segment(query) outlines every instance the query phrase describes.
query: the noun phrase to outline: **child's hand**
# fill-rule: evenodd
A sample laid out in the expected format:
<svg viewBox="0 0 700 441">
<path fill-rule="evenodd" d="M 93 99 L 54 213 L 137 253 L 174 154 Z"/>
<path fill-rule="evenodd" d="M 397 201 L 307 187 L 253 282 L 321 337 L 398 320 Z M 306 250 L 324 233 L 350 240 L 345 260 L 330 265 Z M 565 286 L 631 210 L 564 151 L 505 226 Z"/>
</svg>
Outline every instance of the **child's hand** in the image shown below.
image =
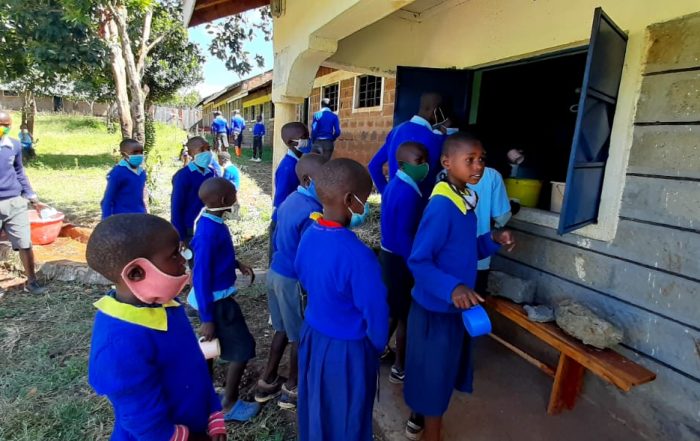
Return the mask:
<svg viewBox="0 0 700 441">
<path fill-rule="evenodd" d="M 471 289 L 463 285 L 458 285 L 452 293 L 452 300 L 455 306 L 460 309 L 467 309 L 478 304 L 484 300 L 481 296 Z"/>
<path fill-rule="evenodd" d="M 210 341 L 216 338 L 215 328 L 214 323 L 210 322 L 203 322 L 200 327 L 199 332 L 202 338 L 206 341 Z"/>
<path fill-rule="evenodd" d="M 512 231 L 508 230 L 494 230 L 492 233 L 492 237 L 494 241 L 504 246 L 506 251 L 510 252 L 514 249 L 516 244 L 514 235 Z"/>
<path fill-rule="evenodd" d="M 246 276 L 249 276 L 251 279 L 249 286 L 250 286 L 254 283 L 255 279 L 255 274 L 251 267 L 239 262 L 239 269 L 242 274 Z"/>
</svg>

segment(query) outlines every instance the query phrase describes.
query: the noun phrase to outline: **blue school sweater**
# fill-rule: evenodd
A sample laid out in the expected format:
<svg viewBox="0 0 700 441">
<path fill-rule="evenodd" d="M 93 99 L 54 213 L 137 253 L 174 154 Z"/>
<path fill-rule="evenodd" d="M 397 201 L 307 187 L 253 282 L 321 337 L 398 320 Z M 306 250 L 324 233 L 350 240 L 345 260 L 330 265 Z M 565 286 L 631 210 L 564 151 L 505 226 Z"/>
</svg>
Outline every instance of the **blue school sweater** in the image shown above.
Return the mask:
<svg viewBox="0 0 700 441">
<path fill-rule="evenodd" d="M 311 137 L 312 142 L 319 140 L 331 140 L 335 141 L 341 134 L 338 116 L 328 107 L 325 107 L 314 114 L 313 117 Z"/>
<path fill-rule="evenodd" d="M 383 173 L 383 167 L 388 161 L 389 179 L 393 178 L 398 169 L 398 162 L 396 158 L 397 149 L 403 142 L 414 141 L 424 144 L 428 151 L 428 162 L 430 167 L 427 177 L 418 185 L 425 198 L 429 196 L 435 184 L 436 176 L 441 169 L 440 160 L 444 135 L 434 133 L 428 121 L 416 115 L 412 119 L 397 126 L 388 134 L 384 144 L 369 163 L 368 168 L 375 185 L 381 194 L 387 186 L 387 180 Z"/>
<path fill-rule="evenodd" d="M 414 181 L 400 169 L 386 187 L 382 196 L 381 213 L 381 246 L 385 250 L 402 257 L 407 261 L 410 255 L 414 239 L 425 204 L 422 194 Z"/>
<path fill-rule="evenodd" d="M 110 296 L 106 296 L 95 303 L 98 311 L 95 317 L 89 361 L 89 383 L 98 394 L 107 396 L 114 408 L 114 426 L 111 441 L 155 440 L 166 441 L 173 435 L 176 425 L 186 425 L 192 433 L 206 434 L 210 414 L 221 410 L 221 404 L 214 390 L 205 360 L 184 309 L 178 302 L 172 301 L 164 306 L 139 307 L 122 303 Z"/>
<path fill-rule="evenodd" d="M 477 219 L 473 208 L 466 203 L 464 198 L 456 192 L 445 181 L 436 185 L 424 212 L 414 242 L 408 265 L 414 276 L 415 282 L 412 295 L 416 302 L 429 311 L 457 313 L 462 311 L 454 307 L 451 297 L 454 288 L 461 284 L 473 289 L 475 284 L 478 259 L 493 255 L 501 246 L 492 240 L 490 233 L 477 237 Z"/>
<path fill-rule="evenodd" d="M 257 136 L 261 137 L 265 135 L 266 131 L 264 123 L 259 122 L 257 123 L 256 123 L 253 129 L 253 136 Z"/>
<path fill-rule="evenodd" d="M 144 190 L 147 177 L 145 171 L 140 167 L 135 171 L 130 167 L 127 161 L 122 159 L 107 175 L 107 186 L 101 203 L 102 215 L 103 220 L 114 214 L 127 213 L 146 213 L 146 209 L 144 201 Z"/>
<path fill-rule="evenodd" d="M 188 166 L 181 169 L 173 176 L 172 182 L 173 188 L 171 198 L 171 222 L 178 232 L 180 236 L 181 240 L 192 237 L 194 221 L 204 206 L 198 195 L 199 188 L 205 180 L 215 176 L 215 173 L 210 169 L 202 170 L 191 162 Z"/>
<path fill-rule="evenodd" d="M 227 123 L 226 119 L 221 116 L 217 116 L 211 123 L 211 132 L 214 134 L 224 134 L 228 133 L 229 129 L 228 123 Z"/>
<path fill-rule="evenodd" d="M 273 203 L 274 210 L 272 216 L 273 221 L 277 221 L 277 209 L 286 198 L 297 189 L 300 184 L 296 174 L 295 168 L 299 158 L 289 149 L 288 152 L 280 162 L 275 172 L 275 180 L 274 178 L 275 189 Z"/>
<path fill-rule="evenodd" d="M 233 183 L 237 191 L 240 191 L 240 173 L 238 169 L 235 165 L 231 164 L 223 168 L 223 178 L 224 178 Z"/>
<path fill-rule="evenodd" d="M 274 235 L 274 253 L 272 258 L 271 269 L 283 276 L 294 279 L 298 278 L 294 265 L 301 236 L 314 221 L 309 216 L 315 212 L 322 212 L 322 204 L 305 188 L 300 186 L 297 191 L 288 196 L 278 209 L 278 220 Z"/>
<path fill-rule="evenodd" d="M 353 232 L 337 224 L 319 219 L 307 229 L 300 242 L 295 263 L 295 268 L 300 282 L 308 294 L 308 303 L 305 313 L 305 322 L 315 330 L 329 337 L 344 340 L 359 340 L 368 338 L 377 351 L 382 351 L 387 343 L 389 323 L 387 292 L 382 280 L 380 266 L 376 257 L 372 250 L 362 243 Z"/>
<path fill-rule="evenodd" d="M 196 226 L 195 233 L 190 245 L 194 256 L 194 267 L 192 273 L 193 290 L 197 309 L 202 322 L 213 322 L 213 302 L 235 294 L 236 270 L 239 266 L 236 257 L 232 238 L 228 228 L 220 217 L 207 213 L 203 213 Z"/>
</svg>

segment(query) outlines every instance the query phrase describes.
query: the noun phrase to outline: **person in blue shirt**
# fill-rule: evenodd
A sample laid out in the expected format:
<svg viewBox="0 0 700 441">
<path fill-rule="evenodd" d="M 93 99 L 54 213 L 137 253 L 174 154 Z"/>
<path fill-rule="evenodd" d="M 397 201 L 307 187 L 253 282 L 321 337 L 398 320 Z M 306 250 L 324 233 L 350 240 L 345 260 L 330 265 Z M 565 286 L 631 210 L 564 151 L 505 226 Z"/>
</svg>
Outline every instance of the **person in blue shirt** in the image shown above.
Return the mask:
<svg viewBox="0 0 700 441">
<path fill-rule="evenodd" d="M 146 204 L 147 196 L 145 184 L 147 179 L 145 171 L 142 166 L 144 160 L 143 147 L 138 141 L 131 139 L 123 139 L 119 145 L 122 158 L 118 163 L 107 175 L 107 186 L 101 204 L 102 216 L 103 220 L 114 214 L 127 213 L 147 213 L 147 208 Z"/>
<path fill-rule="evenodd" d="M 309 133 L 306 125 L 300 122 L 291 122 L 284 125 L 281 130 L 282 140 L 289 149 L 275 170 L 274 181 L 273 208 L 269 230 L 269 238 L 268 261 L 271 262 L 274 249 L 274 232 L 277 219 L 277 209 L 286 198 L 297 189 L 300 183 L 295 170 L 298 159 L 305 153 L 309 153 L 311 147 L 309 144 Z"/>
<path fill-rule="evenodd" d="M 275 398 L 281 393 L 279 404 L 281 408 L 292 409 L 296 406 L 297 394 L 297 350 L 303 318 L 301 301 L 302 294 L 294 264 L 300 239 L 312 222 L 311 215 L 322 211 L 322 207 L 318 199 L 315 182 L 322 166 L 326 161 L 323 156 L 311 153 L 301 157 L 296 166 L 296 171 L 300 184 L 297 191 L 288 196 L 278 209 L 278 222 L 275 234 L 275 250 L 266 280 L 268 291 L 268 303 L 272 325 L 275 331 L 272 341 L 267 366 L 257 385 L 255 397 L 256 401 L 263 403 Z M 288 380 L 284 384 L 278 373 L 278 368 L 288 342 L 290 344 Z"/>
<path fill-rule="evenodd" d="M 440 161 L 442 147 L 445 137 L 439 130 L 434 133 L 434 127 L 442 127 L 447 120 L 441 108 L 442 99 L 439 94 L 431 93 L 426 93 L 421 96 L 419 112 L 408 121 L 404 122 L 393 128 L 387 136 L 386 141 L 373 157 L 368 165 L 369 172 L 378 191 L 382 194 L 387 185 L 387 180 L 383 171 L 384 165 L 388 163 L 389 179 L 393 178 L 398 169 L 398 163 L 396 159 L 396 151 L 401 144 L 407 141 L 414 141 L 423 144 L 428 150 L 429 173 L 419 186 L 424 198 L 428 198 L 435 184 L 437 173 L 441 170 Z"/>
<path fill-rule="evenodd" d="M 477 219 L 477 235 L 480 236 L 491 231 L 493 227 L 502 229 L 511 218 L 511 204 L 506 191 L 504 182 L 500 173 L 494 169 L 486 166 L 478 183 L 474 185 L 468 183 L 468 188 L 474 191 L 480 199 L 475 211 Z M 478 261 L 478 267 L 476 283 L 475 287 L 477 292 L 486 293 L 491 258 L 487 257 Z"/>
<path fill-rule="evenodd" d="M 436 185 L 421 219 L 408 262 L 415 281 L 408 321 L 404 397 L 407 405 L 413 412 L 406 425 L 406 434 L 417 440 L 425 427 L 423 439 L 427 441 L 437 441 L 441 439 L 442 416 L 447 409 L 453 389 L 471 393 L 473 372 L 471 354 L 471 341 L 463 325 L 461 312 L 484 300 L 474 290 L 478 260 L 493 254 L 503 245 L 509 250 L 515 245 L 511 231 L 496 230 L 477 237 L 477 219 L 474 211 L 478 201 L 478 196 L 467 188 L 467 184 L 477 185 L 483 174 L 485 152 L 478 139 L 466 133 L 457 133 L 447 138 L 444 144 L 441 162 L 447 173 L 445 179 Z"/>
<path fill-rule="evenodd" d="M 108 398 L 114 410 L 114 426 L 110 439 L 114 441 L 203 439 L 225 441 L 226 433 L 221 404 L 212 384 L 207 365 L 184 308 L 175 298 L 188 282 L 177 231 L 165 220 L 150 214 L 116 214 L 97 225 L 89 239 L 86 252 L 88 265 L 113 283 L 115 289 L 97 301 L 88 366 L 88 381 L 95 392 Z"/>
<path fill-rule="evenodd" d="M 241 157 L 241 148 L 243 137 L 243 132 L 246 126 L 245 121 L 241 115 L 239 110 L 235 110 L 233 115 L 231 119 L 230 129 L 232 138 L 232 142 L 235 146 L 235 152 L 237 157 Z"/>
<path fill-rule="evenodd" d="M 198 196 L 198 192 L 201 185 L 205 180 L 217 176 L 211 167 L 212 157 L 209 143 L 203 138 L 198 136 L 187 140 L 188 155 L 193 159 L 189 164 L 176 172 L 172 180 L 173 188 L 171 198 L 171 222 L 178 232 L 183 243 L 188 244 L 194 233 L 194 221 L 204 206 Z"/>
<path fill-rule="evenodd" d="M 22 150 L 23 160 L 29 160 L 33 159 L 36 155 L 34 148 L 33 149 L 34 141 L 32 135 L 29 131 L 28 127 L 25 123 L 20 126 L 19 139 Z"/>
<path fill-rule="evenodd" d="M 331 159 L 334 149 L 334 144 L 336 140 L 341 134 L 339 119 L 337 115 L 330 109 L 330 98 L 323 98 L 320 112 L 314 113 L 312 122 L 311 139 L 313 146 L 315 152 L 320 154 L 328 160 Z"/>
<path fill-rule="evenodd" d="M 295 269 L 301 284 L 309 294 L 299 346 L 298 426 L 299 440 L 304 441 L 372 441 L 372 412 L 376 389 L 380 354 L 388 340 L 389 319 L 386 289 L 381 278 L 381 269 L 376 256 L 350 229 L 365 223 L 369 212 L 368 198 L 372 189 L 371 179 L 364 166 L 350 159 L 341 158 L 330 161 L 324 165 L 316 184 L 316 190 L 323 207 L 323 215 L 307 229 L 300 241 L 295 260 Z"/>
<path fill-rule="evenodd" d="M 214 119 L 211 124 L 211 133 L 214 138 L 215 142 L 215 147 L 217 151 L 223 151 L 227 150 L 229 146 L 228 139 L 229 126 L 226 120 L 222 115 L 220 111 L 214 111 L 213 113 Z"/>
<path fill-rule="evenodd" d="M 265 135 L 266 131 L 265 125 L 263 121 L 262 115 L 258 115 L 256 124 L 253 129 L 253 155 L 250 161 L 258 162 L 262 162 L 263 142 L 263 136 Z"/>
<path fill-rule="evenodd" d="M 251 285 L 254 279 L 254 274 L 251 268 L 237 260 L 232 238 L 224 219 L 230 217 L 236 201 L 236 190 L 232 183 L 223 178 L 215 177 L 204 182 L 199 190 L 199 196 L 205 207 L 195 226 L 195 232 L 191 245 L 194 261 L 192 273 L 192 289 L 187 298 L 189 304 L 198 311 L 201 322 L 200 333 L 205 342 L 218 338 L 221 349 L 221 359 L 230 363 L 227 370 L 223 406 L 225 420 L 243 422 L 251 419 L 260 411 L 260 404 L 253 402 L 247 402 L 239 399 L 239 386 L 248 361 L 255 357 L 255 341 L 248 328 L 241 310 L 234 297 L 237 292 L 236 283 L 236 270 L 251 277 Z"/>
<path fill-rule="evenodd" d="M 423 196 L 418 186 L 425 178 L 430 170 L 427 161 L 428 152 L 423 144 L 408 141 L 400 145 L 397 151 L 399 169 L 387 186 L 382 196 L 381 213 L 381 242 L 380 261 L 382 265 L 383 278 L 388 292 L 388 300 L 391 320 L 389 333 L 390 337 L 396 330 L 396 357 L 390 373 L 389 381 L 396 384 L 403 383 L 405 375 L 404 369 L 406 338 L 406 324 L 411 303 L 411 290 L 413 286 L 413 278 L 407 263 L 425 204 Z"/>
<path fill-rule="evenodd" d="M 238 193 L 240 190 L 240 174 L 239 170 L 231 161 L 231 157 L 229 153 L 225 152 L 220 152 L 222 153 L 218 153 L 218 157 L 221 169 L 222 169 L 222 177 L 232 183 Z"/>
</svg>

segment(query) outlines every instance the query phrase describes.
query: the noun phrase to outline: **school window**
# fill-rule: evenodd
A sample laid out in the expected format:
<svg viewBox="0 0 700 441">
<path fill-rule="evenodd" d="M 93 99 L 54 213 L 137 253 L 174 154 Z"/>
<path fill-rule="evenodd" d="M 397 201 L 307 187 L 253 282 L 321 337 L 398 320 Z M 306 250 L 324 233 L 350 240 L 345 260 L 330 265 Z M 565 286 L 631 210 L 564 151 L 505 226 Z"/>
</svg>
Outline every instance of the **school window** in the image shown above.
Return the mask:
<svg viewBox="0 0 700 441">
<path fill-rule="evenodd" d="M 263 116 L 264 119 L 264 113 L 263 108 L 264 110 L 264 106 L 265 105 L 261 104 L 259 106 L 259 115 Z"/>
<path fill-rule="evenodd" d="M 18 92 L 11 90 L 5 90 L 2 94 L 6 97 L 15 97 L 19 96 Z"/>
<path fill-rule="evenodd" d="M 337 112 L 338 110 L 339 83 L 338 83 L 322 87 L 322 98 L 326 98 L 330 100 L 329 107 L 333 112 Z"/>
<path fill-rule="evenodd" d="M 381 106 L 383 79 L 384 78 L 368 75 L 357 77 L 356 84 L 356 97 L 355 108 L 368 108 Z"/>
<path fill-rule="evenodd" d="M 270 109 L 269 113 L 270 115 L 269 119 L 274 119 L 275 115 L 275 106 L 273 102 L 270 102 Z"/>
<path fill-rule="evenodd" d="M 605 170 L 610 150 L 610 140 L 626 49 L 627 36 L 598 8 L 595 12 L 590 45 L 573 50 L 475 70 L 439 69 L 398 67 L 397 72 L 397 97 L 394 116 L 394 125 L 412 118 L 423 90 L 432 90 L 443 95 L 443 111 L 461 127 L 476 133 L 488 152 L 487 166 L 498 170 L 505 180 L 509 198 L 518 200 L 523 207 L 517 219 L 557 228 L 561 235 L 598 222 Z"/>
<path fill-rule="evenodd" d="M 256 115 L 255 106 L 251 106 L 249 107 L 250 113 L 250 120 L 254 120 L 256 117 Z"/>
</svg>

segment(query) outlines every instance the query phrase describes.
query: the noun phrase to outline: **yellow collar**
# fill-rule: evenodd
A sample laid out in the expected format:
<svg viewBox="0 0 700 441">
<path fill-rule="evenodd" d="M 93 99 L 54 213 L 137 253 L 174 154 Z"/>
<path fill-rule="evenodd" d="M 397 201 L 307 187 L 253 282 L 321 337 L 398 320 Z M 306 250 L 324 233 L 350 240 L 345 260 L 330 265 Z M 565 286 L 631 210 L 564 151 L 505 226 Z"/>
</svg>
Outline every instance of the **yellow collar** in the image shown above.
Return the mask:
<svg viewBox="0 0 700 441">
<path fill-rule="evenodd" d="M 436 184 L 430 197 L 441 196 L 448 198 L 459 209 L 461 213 L 466 215 L 467 211 L 475 209 L 478 198 L 475 192 L 471 192 L 469 189 L 465 189 L 463 194 L 459 194 L 451 187 L 449 183 L 443 181 Z"/>
<path fill-rule="evenodd" d="M 111 296 L 106 295 L 93 304 L 97 309 L 108 316 L 130 323 L 161 331 L 168 331 L 168 325 L 167 314 L 165 308 L 172 307 L 179 307 L 181 304 L 173 300 L 161 306 L 153 307 L 140 307 L 120 302 Z"/>
</svg>

